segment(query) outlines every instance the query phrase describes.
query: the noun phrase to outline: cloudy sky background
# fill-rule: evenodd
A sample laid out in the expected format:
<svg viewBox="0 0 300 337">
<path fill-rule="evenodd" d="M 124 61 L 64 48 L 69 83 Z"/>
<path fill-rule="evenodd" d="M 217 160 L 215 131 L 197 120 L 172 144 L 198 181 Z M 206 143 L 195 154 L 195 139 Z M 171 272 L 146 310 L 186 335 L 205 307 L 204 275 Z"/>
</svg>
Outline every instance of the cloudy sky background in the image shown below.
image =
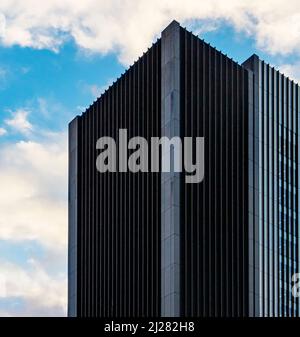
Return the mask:
<svg viewBox="0 0 300 337">
<path fill-rule="evenodd" d="M 100 95 L 103 90 L 143 53 L 159 35 L 161 31 L 173 18 L 240 63 L 255 53 L 300 83 L 300 0 L 187 0 L 183 1 L 149 0 L 47 0 L 42 2 L 35 0 L 1 0 L 0 5 L 0 227 L 0 315 L 10 316 L 19 315 L 66 315 L 67 291 L 67 124 L 75 115 L 79 114 Z"/>
</svg>

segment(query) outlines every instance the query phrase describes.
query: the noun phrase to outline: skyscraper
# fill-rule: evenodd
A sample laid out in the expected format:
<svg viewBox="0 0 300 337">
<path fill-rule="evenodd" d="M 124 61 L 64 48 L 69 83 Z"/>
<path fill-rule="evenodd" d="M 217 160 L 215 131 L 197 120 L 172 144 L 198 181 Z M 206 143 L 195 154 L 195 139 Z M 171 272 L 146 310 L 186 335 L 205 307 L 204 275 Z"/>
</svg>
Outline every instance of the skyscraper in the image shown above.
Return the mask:
<svg viewBox="0 0 300 337">
<path fill-rule="evenodd" d="M 299 213 L 298 154 L 300 98 L 299 87 L 255 56 L 240 65 L 186 30 L 174 21 L 163 31 L 160 39 L 95 102 L 82 115 L 75 118 L 69 126 L 69 315 L 90 316 L 283 316 L 299 316 L 299 300 L 291 296 L 292 275 L 299 270 Z M 96 168 L 97 138 L 108 136 L 118 140 L 118 129 L 127 129 L 128 137 L 141 136 L 150 142 L 150 137 L 204 137 L 205 145 L 204 157 L 205 177 L 199 184 L 186 184 L 184 172 L 115 172 L 99 173 Z"/>
</svg>

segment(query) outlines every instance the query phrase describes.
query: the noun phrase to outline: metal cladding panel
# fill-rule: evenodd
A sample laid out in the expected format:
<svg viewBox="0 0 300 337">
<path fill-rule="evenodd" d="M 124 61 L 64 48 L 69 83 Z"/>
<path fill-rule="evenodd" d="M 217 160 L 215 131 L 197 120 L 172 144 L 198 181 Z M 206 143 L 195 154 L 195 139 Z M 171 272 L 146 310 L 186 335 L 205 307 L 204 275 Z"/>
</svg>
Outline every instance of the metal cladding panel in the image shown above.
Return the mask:
<svg viewBox="0 0 300 337">
<path fill-rule="evenodd" d="M 248 315 L 248 171 L 248 115 L 250 110 L 248 95 L 249 86 L 248 71 L 192 34 L 181 28 L 181 131 L 182 137 L 205 137 L 205 173 L 204 182 L 197 184 L 186 184 L 182 175 L 181 193 L 181 314 L 190 316 L 231 317 Z"/>
<path fill-rule="evenodd" d="M 78 232 L 77 259 L 77 316 L 125 317 L 132 316 L 160 316 L 160 289 L 161 285 L 160 266 L 160 173 L 99 173 L 96 168 L 96 158 L 100 151 L 96 150 L 96 141 L 101 137 L 107 136 L 112 137 L 118 142 L 118 129 L 128 129 L 128 137 L 141 136 L 148 140 L 152 137 L 160 137 L 161 89 L 161 44 L 159 40 L 95 102 L 87 110 L 80 118 L 78 134 Z"/>
</svg>

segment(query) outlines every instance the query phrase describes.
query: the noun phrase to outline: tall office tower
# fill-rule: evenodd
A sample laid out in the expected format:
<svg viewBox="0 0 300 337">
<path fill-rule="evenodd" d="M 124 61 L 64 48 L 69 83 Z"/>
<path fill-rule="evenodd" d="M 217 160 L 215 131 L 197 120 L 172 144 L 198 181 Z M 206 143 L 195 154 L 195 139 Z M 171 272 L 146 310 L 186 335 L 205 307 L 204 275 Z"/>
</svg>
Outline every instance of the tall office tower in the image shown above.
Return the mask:
<svg viewBox="0 0 300 337">
<path fill-rule="evenodd" d="M 69 127 L 69 316 L 212 316 L 299 316 L 299 300 L 292 297 L 292 275 L 299 270 L 299 210 L 298 156 L 300 97 L 299 87 L 253 56 L 241 66 L 181 27 L 175 20 L 163 31 L 160 39 L 94 103 L 82 115 L 75 118 Z M 100 152 L 96 147 L 96 140 L 104 136 L 113 137 L 118 144 L 119 129 L 127 129 L 128 137 L 141 136 L 150 142 L 151 137 L 204 137 L 204 180 L 198 183 L 188 183 L 188 172 L 144 173 L 125 172 L 120 162 L 116 173 L 99 173 L 96 168 L 96 159 Z M 170 152 L 162 152 L 162 162 L 167 155 L 173 158 L 174 149 L 171 145 Z M 119 151 L 123 154 L 131 151 L 124 142 Z"/>
</svg>

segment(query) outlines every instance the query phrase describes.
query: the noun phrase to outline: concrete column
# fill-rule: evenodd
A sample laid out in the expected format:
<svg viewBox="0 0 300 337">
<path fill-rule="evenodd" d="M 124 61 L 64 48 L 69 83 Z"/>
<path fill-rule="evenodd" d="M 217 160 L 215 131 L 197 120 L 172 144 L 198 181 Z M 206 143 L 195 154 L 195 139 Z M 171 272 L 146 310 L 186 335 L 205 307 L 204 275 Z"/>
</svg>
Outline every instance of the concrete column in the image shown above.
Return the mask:
<svg viewBox="0 0 300 337">
<path fill-rule="evenodd" d="M 69 227 L 68 238 L 69 242 L 68 247 L 68 316 L 73 317 L 77 316 L 77 222 L 77 210 L 78 166 L 78 131 L 79 117 L 76 117 L 69 125 L 69 183 L 68 206 L 68 229 Z"/>
<path fill-rule="evenodd" d="M 165 317 L 176 317 L 180 316 L 180 173 L 170 172 L 168 173 L 162 173 L 161 184 L 161 197 L 162 201 L 161 214 L 161 315 Z M 178 22 L 174 21 L 162 32 L 161 46 L 162 50 L 161 87 L 162 91 L 161 114 L 161 135 L 170 138 L 180 135 L 180 27 Z M 174 167 L 174 150 L 171 146 L 170 152 L 163 153 L 162 156 L 170 156 L 171 160 L 171 168 Z"/>
</svg>

